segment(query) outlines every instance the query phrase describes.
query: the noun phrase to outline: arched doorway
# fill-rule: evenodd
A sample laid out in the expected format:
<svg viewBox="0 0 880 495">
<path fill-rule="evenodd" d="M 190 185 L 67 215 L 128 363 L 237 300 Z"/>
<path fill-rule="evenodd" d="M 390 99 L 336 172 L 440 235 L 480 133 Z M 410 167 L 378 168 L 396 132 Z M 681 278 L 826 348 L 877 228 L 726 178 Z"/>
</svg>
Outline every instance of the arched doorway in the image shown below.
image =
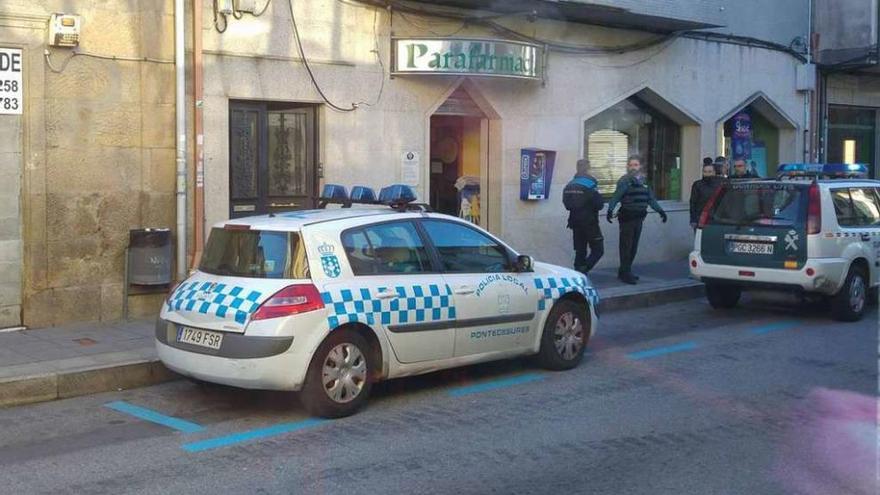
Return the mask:
<svg viewBox="0 0 880 495">
<path fill-rule="evenodd" d="M 775 175 L 779 163 L 796 158 L 792 153 L 795 149 L 797 125 L 762 93 L 757 93 L 726 114 L 718 123 L 718 154 L 732 159 L 743 158 L 753 172 L 762 177 Z"/>
<path fill-rule="evenodd" d="M 641 156 L 644 172 L 659 200 L 683 200 L 682 182 L 690 176 L 684 165 L 689 154 L 686 144 L 694 140 L 692 135 L 698 134 L 698 121 L 648 88 L 644 88 L 583 120 L 583 155 L 590 160 L 592 173 L 599 180 L 599 190 L 606 195 L 612 194 L 618 179 L 626 173 L 626 164 L 630 155 Z"/>
<path fill-rule="evenodd" d="M 500 226 L 500 207 L 498 199 L 498 189 L 500 185 L 500 171 L 494 163 L 499 160 L 500 130 L 500 119 L 472 82 L 461 78 L 446 94 L 428 116 L 429 137 L 428 184 L 427 190 L 429 203 L 435 211 L 467 219 L 492 231 Z"/>
</svg>

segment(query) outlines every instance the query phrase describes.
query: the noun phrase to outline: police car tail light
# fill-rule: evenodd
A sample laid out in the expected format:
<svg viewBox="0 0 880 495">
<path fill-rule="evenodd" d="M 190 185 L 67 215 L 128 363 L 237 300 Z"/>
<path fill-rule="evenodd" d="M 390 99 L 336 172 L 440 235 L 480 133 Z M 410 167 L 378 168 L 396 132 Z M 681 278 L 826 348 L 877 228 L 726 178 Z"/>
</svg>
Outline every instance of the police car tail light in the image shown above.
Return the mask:
<svg viewBox="0 0 880 495">
<path fill-rule="evenodd" d="M 252 316 L 251 320 L 259 320 L 275 318 L 299 314 L 322 309 L 324 305 L 321 295 L 315 286 L 311 284 L 299 284 L 289 286 L 277 292 L 263 303 Z"/>
<path fill-rule="evenodd" d="M 699 219 L 698 228 L 702 229 L 708 224 L 711 213 L 714 210 L 715 204 L 722 192 L 722 188 L 718 188 L 709 199 L 701 213 Z"/>
<path fill-rule="evenodd" d="M 814 183 L 809 187 L 808 194 L 807 229 L 807 234 L 818 234 L 821 230 L 821 213 L 820 192 L 818 184 Z"/>
</svg>

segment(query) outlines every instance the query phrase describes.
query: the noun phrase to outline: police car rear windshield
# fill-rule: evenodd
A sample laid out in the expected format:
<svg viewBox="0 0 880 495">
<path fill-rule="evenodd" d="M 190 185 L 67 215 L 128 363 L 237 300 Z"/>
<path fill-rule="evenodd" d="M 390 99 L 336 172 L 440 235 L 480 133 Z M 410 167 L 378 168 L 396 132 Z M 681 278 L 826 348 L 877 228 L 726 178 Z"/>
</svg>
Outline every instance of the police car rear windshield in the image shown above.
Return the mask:
<svg viewBox="0 0 880 495">
<path fill-rule="evenodd" d="M 709 218 L 709 224 L 789 227 L 803 224 L 806 220 L 807 202 L 807 189 L 805 185 L 790 183 L 748 183 L 738 184 L 734 183 L 722 189 Z"/>
<path fill-rule="evenodd" d="M 255 278 L 272 278 L 308 279 L 309 275 L 304 248 L 298 233 L 292 232 L 263 231 L 242 229 L 214 228 L 211 232 L 199 267 L 200 271 L 216 275 Z"/>
</svg>

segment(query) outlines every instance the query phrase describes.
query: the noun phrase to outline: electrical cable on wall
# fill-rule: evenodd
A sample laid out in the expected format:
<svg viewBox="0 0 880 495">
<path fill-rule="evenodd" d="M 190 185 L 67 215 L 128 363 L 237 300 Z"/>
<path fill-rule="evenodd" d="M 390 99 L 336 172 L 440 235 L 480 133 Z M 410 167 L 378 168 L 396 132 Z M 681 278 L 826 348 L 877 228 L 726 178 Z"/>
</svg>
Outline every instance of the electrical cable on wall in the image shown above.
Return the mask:
<svg viewBox="0 0 880 495">
<path fill-rule="evenodd" d="M 264 14 L 268 8 L 272 0 L 266 0 L 266 1 L 262 9 L 257 12 L 253 12 L 252 14 L 254 17 L 258 17 Z"/>
<path fill-rule="evenodd" d="M 52 72 L 57 73 L 63 72 L 71 60 L 77 56 L 82 56 L 105 60 L 119 61 L 146 62 L 161 64 L 172 64 L 176 63 L 172 60 L 159 59 L 148 57 L 133 57 L 99 54 L 74 50 L 70 54 L 62 63 L 60 67 L 55 67 L 51 59 L 51 53 L 47 48 L 44 52 L 44 57 L 48 67 Z"/>
<path fill-rule="evenodd" d="M 217 3 L 217 0 L 213 0 L 213 23 L 214 27 L 218 32 L 222 34 L 227 30 L 228 26 L 228 19 L 225 14 L 219 11 Z M 221 30 L 220 24 L 218 23 L 218 19 L 223 19 L 223 26 Z"/>
<path fill-rule="evenodd" d="M 333 109 L 342 112 L 349 112 L 357 110 L 359 105 L 352 103 L 350 108 L 341 107 L 332 102 L 325 94 L 318 83 L 311 68 L 304 52 L 295 18 L 293 4 L 293 0 L 288 0 L 288 4 L 291 22 L 293 29 L 294 37 L 299 53 L 313 86 L 326 104 Z M 383 84 L 384 82 L 384 74 L 383 76 Z"/>
</svg>

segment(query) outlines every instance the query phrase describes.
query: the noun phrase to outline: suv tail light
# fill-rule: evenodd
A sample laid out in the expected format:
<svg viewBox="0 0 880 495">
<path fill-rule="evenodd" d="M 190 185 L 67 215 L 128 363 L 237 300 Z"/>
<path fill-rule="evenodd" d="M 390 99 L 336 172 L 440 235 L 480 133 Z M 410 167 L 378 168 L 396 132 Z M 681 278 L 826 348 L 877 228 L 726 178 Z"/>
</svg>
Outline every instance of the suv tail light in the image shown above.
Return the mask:
<svg viewBox="0 0 880 495">
<path fill-rule="evenodd" d="M 311 284 L 300 284 L 289 286 L 279 291 L 272 296 L 259 306 L 251 318 L 253 320 L 261 320 L 281 317 L 313 311 L 324 308 L 324 304 L 320 294 L 315 286 Z"/>
<path fill-rule="evenodd" d="M 711 213 L 714 208 L 715 204 L 720 196 L 722 191 L 723 187 L 719 187 L 713 194 L 709 200 L 706 204 L 702 211 L 699 219 L 698 228 L 702 229 L 708 224 Z"/>
<path fill-rule="evenodd" d="M 807 234 L 818 234 L 821 230 L 821 214 L 820 191 L 817 183 L 813 182 L 809 188 L 808 193 L 807 226 Z"/>
</svg>

